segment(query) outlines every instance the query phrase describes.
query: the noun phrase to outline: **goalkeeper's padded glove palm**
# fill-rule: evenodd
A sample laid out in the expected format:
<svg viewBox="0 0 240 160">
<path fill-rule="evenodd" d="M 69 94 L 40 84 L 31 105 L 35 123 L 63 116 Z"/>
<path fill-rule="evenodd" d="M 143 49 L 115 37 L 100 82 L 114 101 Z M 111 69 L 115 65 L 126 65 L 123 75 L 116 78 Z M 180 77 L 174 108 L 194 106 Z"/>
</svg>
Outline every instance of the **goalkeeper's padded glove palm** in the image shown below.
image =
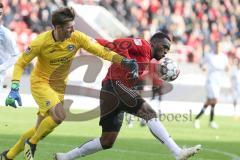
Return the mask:
<svg viewBox="0 0 240 160">
<path fill-rule="evenodd" d="M 19 92 L 19 82 L 17 81 L 13 81 L 11 86 L 11 90 L 7 98 L 6 99 L 5 104 L 6 106 L 10 106 L 16 108 L 17 108 L 15 101 L 17 101 L 18 105 L 21 106 L 22 106 L 22 103 L 21 98 Z"/>
<path fill-rule="evenodd" d="M 137 79 L 138 77 L 138 65 L 136 61 L 137 60 L 124 58 L 121 62 L 121 65 L 126 68 L 130 70 L 129 74 L 129 78 L 132 79 Z"/>
</svg>

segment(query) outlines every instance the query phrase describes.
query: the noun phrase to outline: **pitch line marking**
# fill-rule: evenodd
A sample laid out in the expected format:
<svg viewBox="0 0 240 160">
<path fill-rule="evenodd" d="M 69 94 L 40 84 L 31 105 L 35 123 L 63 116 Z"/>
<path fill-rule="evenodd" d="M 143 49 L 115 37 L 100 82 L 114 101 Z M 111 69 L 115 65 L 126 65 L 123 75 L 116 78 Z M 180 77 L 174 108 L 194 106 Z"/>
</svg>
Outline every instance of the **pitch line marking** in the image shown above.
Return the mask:
<svg viewBox="0 0 240 160">
<path fill-rule="evenodd" d="M 150 156 L 159 156 L 170 157 L 170 155 L 169 154 L 161 153 L 156 153 L 148 152 L 133 150 L 118 149 L 114 149 L 114 148 L 108 151 L 118 152 L 129 153 L 145 154 L 146 156 L 146 154 Z M 232 159 L 230 160 L 240 160 L 240 157 L 239 156 L 232 153 L 227 152 L 218 150 L 216 149 L 212 149 L 204 148 L 201 150 L 204 150 L 215 153 L 224 155 L 230 158 Z M 59 146 L 72 147 L 77 147 L 75 146 L 70 144 L 66 144 L 62 143 L 63 144 L 57 144 L 46 142 L 40 142 L 45 145 Z M 9 140 L 1 138 L 0 139 L 1 140 L 8 142 L 13 142 L 13 140 Z M 213 159 L 209 159 L 203 158 L 205 159 L 199 158 L 197 159 L 202 160 L 215 160 Z"/>
</svg>

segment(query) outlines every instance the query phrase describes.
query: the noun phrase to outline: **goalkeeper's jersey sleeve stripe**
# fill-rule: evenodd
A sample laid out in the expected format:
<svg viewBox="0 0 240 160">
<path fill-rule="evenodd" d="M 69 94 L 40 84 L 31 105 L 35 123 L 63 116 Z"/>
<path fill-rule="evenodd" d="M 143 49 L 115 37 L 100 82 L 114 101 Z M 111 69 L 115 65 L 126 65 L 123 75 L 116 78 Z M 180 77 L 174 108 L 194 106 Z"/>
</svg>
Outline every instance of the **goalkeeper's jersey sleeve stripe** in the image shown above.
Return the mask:
<svg viewBox="0 0 240 160">
<path fill-rule="evenodd" d="M 86 35 L 82 33 L 80 33 L 79 36 L 79 40 L 81 43 L 81 48 L 82 48 L 91 53 L 106 60 L 110 61 L 114 63 L 121 63 L 121 62 L 124 57 L 120 55 L 115 52 L 112 51 L 106 47 L 104 47 L 99 44 L 93 39 L 92 39 Z"/>
</svg>

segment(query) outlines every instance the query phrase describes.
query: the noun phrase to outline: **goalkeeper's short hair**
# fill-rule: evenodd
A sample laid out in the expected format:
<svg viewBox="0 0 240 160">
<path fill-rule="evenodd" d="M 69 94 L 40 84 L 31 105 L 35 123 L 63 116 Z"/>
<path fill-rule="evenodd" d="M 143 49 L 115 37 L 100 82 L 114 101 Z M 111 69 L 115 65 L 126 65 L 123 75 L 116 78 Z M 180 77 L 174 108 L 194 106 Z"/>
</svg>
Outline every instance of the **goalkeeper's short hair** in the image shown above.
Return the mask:
<svg viewBox="0 0 240 160">
<path fill-rule="evenodd" d="M 56 25 L 63 25 L 68 22 L 73 21 L 75 17 L 75 12 L 73 8 L 71 7 L 62 7 L 60 8 L 56 9 L 58 10 L 53 11 L 52 16 L 52 24 L 55 28 Z"/>
</svg>

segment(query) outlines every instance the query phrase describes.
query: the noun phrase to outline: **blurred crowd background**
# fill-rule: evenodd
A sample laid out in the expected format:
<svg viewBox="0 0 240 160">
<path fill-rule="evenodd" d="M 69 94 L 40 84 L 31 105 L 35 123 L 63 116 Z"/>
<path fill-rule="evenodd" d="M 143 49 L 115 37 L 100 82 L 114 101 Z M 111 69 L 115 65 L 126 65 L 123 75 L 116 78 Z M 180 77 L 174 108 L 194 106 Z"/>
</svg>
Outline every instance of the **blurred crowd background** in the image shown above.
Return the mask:
<svg viewBox="0 0 240 160">
<path fill-rule="evenodd" d="M 109 11 L 130 29 L 132 35 L 128 36 L 142 37 L 148 40 L 152 34 L 159 30 L 169 33 L 173 41 L 172 52 L 178 53 L 178 61 L 198 63 L 208 48 L 214 49 L 216 42 L 220 43 L 220 50 L 226 54 L 231 58 L 236 58 L 240 59 L 240 0 L 72 0 L 78 4 L 101 5 Z M 51 11 L 60 6 L 66 5 L 71 0 L 3 0 L 5 16 L 4 17 L 4 25 L 11 29 L 16 37 L 20 51 L 24 50 L 32 39 L 36 37 L 37 34 L 51 28 Z"/>
</svg>

